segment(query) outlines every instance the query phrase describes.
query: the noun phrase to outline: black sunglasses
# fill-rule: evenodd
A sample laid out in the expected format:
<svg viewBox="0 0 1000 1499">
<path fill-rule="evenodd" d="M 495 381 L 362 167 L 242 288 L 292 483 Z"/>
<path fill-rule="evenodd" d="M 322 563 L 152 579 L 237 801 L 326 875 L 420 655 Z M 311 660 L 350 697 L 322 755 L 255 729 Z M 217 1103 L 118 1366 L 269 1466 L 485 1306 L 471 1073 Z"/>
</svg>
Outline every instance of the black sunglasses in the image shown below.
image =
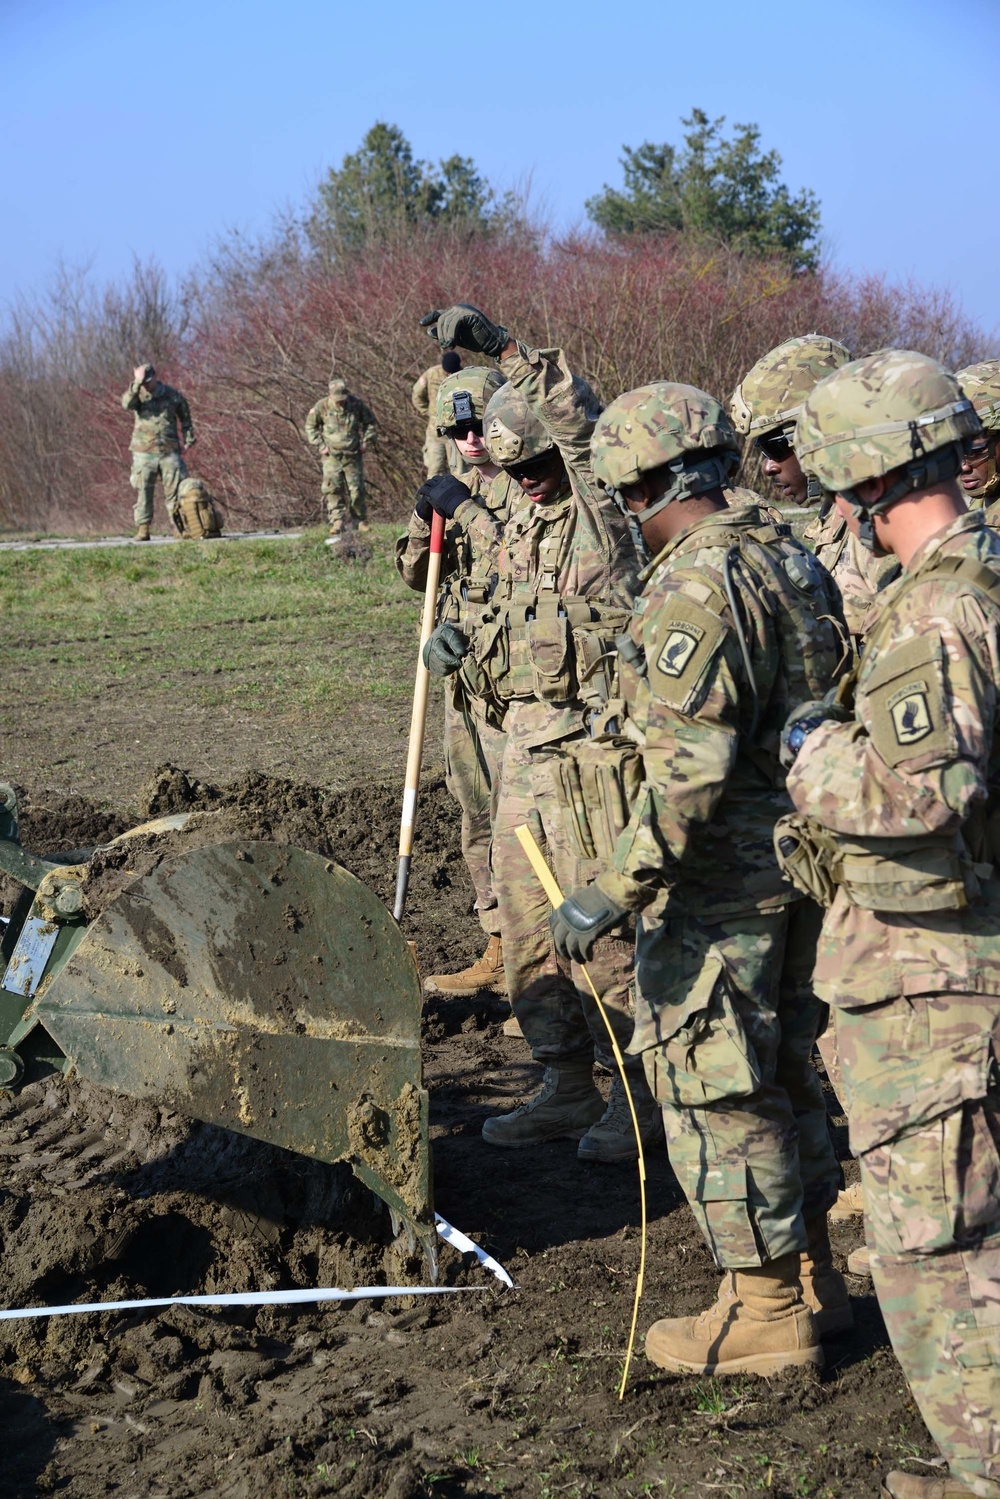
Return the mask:
<svg viewBox="0 0 1000 1499">
<path fill-rule="evenodd" d="M 552 465 L 553 461 L 558 455 L 558 449 L 549 449 L 544 453 L 535 457 L 516 464 L 503 464 L 504 471 L 512 478 L 518 481 L 535 477 L 544 473 Z"/>
<path fill-rule="evenodd" d="M 991 444 L 989 438 L 977 438 L 972 440 L 967 439 L 963 446 L 963 457 L 970 462 L 974 463 L 988 456 Z"/>
<path fill-rule="evenodd" d="M 472 435 L 481 438 L 483 434 L 483 424 L 481 420 L 475 419 L 459 423 L 447 429 L 447 436 L 453 439 L 465 439 Z"/>
<path fill-rule="evenodd" d="M 781 432 L 761 435 L 755 439 L 755 446 L 766 458 L 774 462 L 780 463 L 786 460 L 794 451 L 790 435 Z"/>
</svg>

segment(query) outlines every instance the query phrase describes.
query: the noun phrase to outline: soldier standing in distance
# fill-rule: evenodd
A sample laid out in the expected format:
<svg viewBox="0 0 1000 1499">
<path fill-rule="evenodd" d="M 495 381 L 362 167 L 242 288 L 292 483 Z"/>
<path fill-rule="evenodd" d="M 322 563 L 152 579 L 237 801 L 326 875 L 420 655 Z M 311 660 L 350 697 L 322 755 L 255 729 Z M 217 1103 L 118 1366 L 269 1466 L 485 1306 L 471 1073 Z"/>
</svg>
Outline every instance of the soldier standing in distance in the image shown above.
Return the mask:
<svg viewBox="0 0 1000 1499">
<path fill-rule="evenodd" d="M 134 512 L 136 526 L 135 541 L 149 541 L 156 479 L 159 474 L 163 485 L 165 503 L 172 522 L 178 531 L 179 485 L 188 476 L 178 437 L 179 427 L 186 448 L 192 448 L 196 440 L 188 404 L 181 393 L 157 379 L 154 365 L 146 363 L 135 367 L 131 384 L 121 398 L 122 408 L 134 412 L 134 425 L 130 445 L 132 456 L 130 483 L 137 495 Z"/>
<path fill-rule="evenodd" d="M 588 737 L 591 714 L 606 706 L 608 653 L 627 616 L 637 585 L 638 556 L 624 520 L 592 481 L 588 442 L 599 407 L 588 384 L 572 374 L 561 351 L 528 349 L 473 306 L 458 305 L 424 318 L 445 349 L 457 343 L 497 359 L 507 383 L 491 398 L 484 417 L 484 437 L 491 459 L 519 484 L 526 499 L 504 527 L 496 525 L 489 596 L 455 650 L 455 666 L 473 690 L 493 698 L 506 733 L 493 843 L 494 890 L 498 899 L 506 981 L 515 1017 L 545 1073 L 540 1091 L 512 1112 L 486 1120 L 482 1137 L 497 1147 L 528 1149 L 558 1137 L 577 1139 L 580 1159 L 611 1163 L 635 1161 L 636 1144 L 624 1092 L 616 1076 L 607 1108 L 593 1080 L 594 1057 L 614 1068 L 608 1035 L 578 968 L 555 952 L 547 921 L 548 901 L 515 835 L 518 825 L 530 826 L 559 883 L 571 888 L 592 868 L 571 847 L 546 768 L 537 762 L 538 753 Z M 629 988 L 633 944 L 610 936 L 597 946 L 593 975 L 623 1050 L 633 1032 Z M 651 1142 L 662 1138 L 662 1125 L 638 1064 L 634 1062 L 632 1085 L 643 1135 Z M 441 513 L 469 515 L 458 482 L 440 477 L 424 487 Z"/>
<path fill-rule="evenodd" d="M 453 517 L 446 526 L 437 614 L 439 627 L 425 655 L 430 674 L 445 678 L 444 747 L 447 787 L 462 809 L 462 850 L 476 894 L 476 910 L 488 941 L 481 958 L 459 973 L 429 975 L 423 980 L 426 992 L 452 997 L 472 995 L 483 989 L 506 993 L 499 912 L 492 878 L 492 825 L 499 793 L 504 734 L 488 700 L 474 693 L 457 673 L 456 651 L 467 645 L 468 617 L 487 600 L 496 527 L 505 525 L 512 511 L 523 499 L 518 484 L 491 461 L 483 439 L 483 418 L 488 401 L 505 381 L 499 370 L 472 366 L 447 376 L 437 387 L 433 424 L 439 441 L 459 453 L 468 474 Z M 396 541 L 395 565 L 406 586 L 423 593 L 426 585 L 432 505 L 422 488 L 406 534 Z M 448 485 L 447 468 L 435 477 Z M 442 486 L 424 486 L 435 493 Z"/>
<path fill-rule="evenodd" d="M 455 477 L 463 478 L 469 473 L 469 467 L 463 459 L 458 446 L 440 433 L 437 418 L 437 398 L 442 382 L 462 368 L 461 358 L 455 350 L 443 352 L 439 364 L 433 365 L 423 372 L 413 386 L 411 394 L 411 403 L 426 424 L 423 452 L 425 475 L 429 478 L 451 472 Z"/>
<path fill-rule="evenodd" d="M 373 414 L 365 403 L 348 391 L 346 381 L 335 376 L 329 383 L 329 393 L 311 409 L 306 418 L 305 429 L 308 442 L 319 450 L 322 458 L 322 492 L 327 508 L 329 528 L 328 545 L 338 546 L 349 529 L 368 532 L 363 464 L 363 453 L 376 441 L 377 425 Z"/>
<path fill-rule="evenodd" d="M 716 1302 L 699 1316 L 661 1319 L 647 1333 L 646 1356 L 665 1369 L 692 1373 L 775 1372 L 789 1365 L 823 1363 L 821 1337 L 850 1329 L 853 1317 L 843 1279 L 833 1267 L 826 1217 L 842 1179 L 827 1127 L 822 1089 L 809 1058 L 825 1013 L 810 984 L 821 913 L 784 883 L 772 847 L 774 821 L 790 808 L 778 755 L 781 728 L 791 707 L 823 690 L 847 664 L 849 649 L 836 586 L 806 548 L 756 504 L 727 505 L 726 484 L 739 459 L 739 441 L 719 402 L 693 387 L 663 381 L 624 394 L 603 413 L 592 436 L 593 473 L 635 519 L 653 556 L 619 659 L 627 715 L 623 735 L 639 746 L 643 777 L 630 816 L 596 882 L 572 892 L 551 918 L 556 945 L 564 953 L 584 958 L 597 938 L 637 912 L 636 1021 L 632 1047 L 662 1108 L 671 1163 L 724 1278 Z"/>
<path fill-rule="evenodd" d="M 738 432 L 751 437 L 763 457 L 763 468 L 781 503 L 819 507 L 819 513 L 801 534 L 840 588 L 847 625 L 856 641 L 861 639 L 865 615 L 875 595 L 898 575 L 899 567 L 893 558 L 876 558 L 861 547 L 833 506 L 821 505 L 818 486 L 803 473 L 792 443 L 796 418 L 807 395 L 819 380 L 851 360 L 848 350 L 836 341 L 816 333 L 788 340 L 761 358 L 741 381 L 730 400 L 729 411 Z"/>
<path fill-rule="evenodd" d="M 1000 522 L 1000 360 L 987 360 L 959 371 L 956 377 L 970 401 L 984 429 L 982 436 L 973 440 L 965 449 L 960 477 L 961 487 L 971 508 L 983 510 L 987 524 L 996 527 Z"/>
<path fill-rule="evenodd" d="M 1000 688 L 1000 540 L 966 504 L 957 482 L 966 442 L 980 439 L 981 425 L 955 377 L 921 353 L 886 349 L 827 376 L 808 396 L 796 425 L 796 452 L 866 548 L 898 557 L 904 574 L 882 601 L 868 629 L 851 711 L 843 693 L 798 708 L 782 734 L 796 816 L 777 825 L 776 848 L 791 875 L 827 903 L 815 977 L 818 994 L 828 1002 L 853 1150 L 860 1158 L 872 1276 L 891 1341 L 926 1424 L 949 1462 L 949 1476 L 887 1475 L 883 1499 L 960 1499 L 1000 1495 L 1000 882 L 997 876 L 1000 751 L 996 730 Z"/>
</svg>

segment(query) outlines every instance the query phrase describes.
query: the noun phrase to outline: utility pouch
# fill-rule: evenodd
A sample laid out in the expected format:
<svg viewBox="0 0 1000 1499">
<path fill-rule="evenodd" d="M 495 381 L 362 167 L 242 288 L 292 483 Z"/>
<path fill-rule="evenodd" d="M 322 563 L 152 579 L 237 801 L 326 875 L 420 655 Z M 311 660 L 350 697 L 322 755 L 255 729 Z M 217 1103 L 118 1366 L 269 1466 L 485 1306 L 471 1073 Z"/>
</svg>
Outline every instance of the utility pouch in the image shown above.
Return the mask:
<svg viewBox="0 0 1000 1499">
<path fill-rule="evenodd" d="M 623 736 L 607 734 L 599 737 L 576 740 L 547 751 L 544 761 L 550 772 L 554 792 L 578 858 L 610 864 L 619 837 L 627 826 L 639 795 L 643 773 L 641 757 L 636 744 Z"/>
<path fill-rule="evenodd" d="M 572 631 L 576 676 L 576 694 L 590 710 L 601 711 L 617 689 L 617 635 L 629 617 L 627 611 L 608 611 L 603 611 L 600 619 L 575 625 Z"/>
<path fill-rule="evenodd" d="M 653 1050 L 652 1091 L 659 1102 L 681 1107 L 700 1107 L 725 1099 L 749 1097 L 760 1088 L 761 1076 L 758 1060 L 732 998 L 725 962 L 717 950 L 712 949 L 685 997 L 677 1004 L 658 1004 L 655 1024 L 661 1038 Z"/>
<path fill-rule="evenodd" d="M 575 680 L 573 653 L 573 640 L 569 619 L 557 615 L 533 619 L 526 622 L 525 639 L 527 655 L 532 668 L 534 693 L 542 701 L 565 702 L 574 696 Z"/>
<path fill-rule="evenodd" d="M 833 875 L 833 859 L 830 841 L 821 825 L 809 818 L 794 814 L 788 814 L 779 819 L 775 826 L 773 838 L 776 857 L 783 874 L 800 892 L 810 897 L 823 907 L 833 905 L 837 882 Z"/>
</svg>

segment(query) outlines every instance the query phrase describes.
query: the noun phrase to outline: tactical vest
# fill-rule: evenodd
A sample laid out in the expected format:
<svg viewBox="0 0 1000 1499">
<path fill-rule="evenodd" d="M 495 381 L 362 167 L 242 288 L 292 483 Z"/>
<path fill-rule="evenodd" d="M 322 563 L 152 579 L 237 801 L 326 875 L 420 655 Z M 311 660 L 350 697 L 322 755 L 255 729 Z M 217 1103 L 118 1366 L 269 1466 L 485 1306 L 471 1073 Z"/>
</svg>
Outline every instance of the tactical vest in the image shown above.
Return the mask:
<svg viewBox="0 0 1000 1499">
<path fill-rule="evenodd" d="M 991 786 L 985 808 L 977 808 L 959 831 L 919 838 L 851 838 L 828 829 L 814 819 L 794 814 L 780 819 L 775 829 L 775 849 L 781 868 L 795 885 L 823 905 L 831 906 L 839 887 L 856 907 L 879 912 L 921 912 L 962 909 L 981 892 L 982 882 L 994 876 L 1000 857 L 1000 786 Z M 928 564 L 897 584 L 892 611 L 887 611 L 873 628 L 866 645 L 866 659 L 876 658 L 873 674 L 878 672 L 877 651 L 890 635 L 898 603 L 909 591 L 929 578 L 952 577 L 984 595 L 994 610 L 1000 612 L 1000 574 L 972 557 L 936 556 Z M 990 759 L 992 765 L 997 752 L 997 726 L 995 722 Z"/>
</svg>

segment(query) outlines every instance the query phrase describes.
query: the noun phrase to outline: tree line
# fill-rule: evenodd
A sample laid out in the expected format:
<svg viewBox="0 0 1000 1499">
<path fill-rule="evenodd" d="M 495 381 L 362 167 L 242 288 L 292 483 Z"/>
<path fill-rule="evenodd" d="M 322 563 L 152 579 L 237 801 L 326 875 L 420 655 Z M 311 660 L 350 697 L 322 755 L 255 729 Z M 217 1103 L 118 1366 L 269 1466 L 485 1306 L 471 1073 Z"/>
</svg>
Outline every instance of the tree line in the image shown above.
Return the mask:
<svg viewBox="0 0 1000 1499">
<path fill-rule="evenodd" d="M 498 194 L 467 156 L 421 162 L 398 126 L 379 121 L 322 181 L 303 215 L 279 222 L 257 242 L 231 234 L 175 288 L 157 266 L 136 262 L 127 281 L 100 288 L 83 272 L 61 271 L 44 295 L 15 302 L 0 340 L 0 524 L 8 528 L 86 530 L 122 526 L 131 506 L 126 453 L 130 427 L 117 402 L 134 364 L 148 358 L 191 402 L 200 441 L 192 460 L 227 508 L 230 525 L 302 523 L 320 519 L 318 461 L 303 440 L 303 419 L 335 368 L 376 411 L 382 434 L 369 468 L 375 515 L 403 515 L 420 480 L 420 424 L 409 404 L 409 387 L 436 352 L 416 324 L 427 308 L 465 297 L 478 302 L 531 342 L 563 345 L 605 400 L 650 378 L 683 379 L 723 397 L 761 353 L 787 337 L 817 329 L 841 339 L 858 354 L 892 343 L 923 349 L 956 368 L 990 351 L 947 291 L 834 273 L 819 260 L 820 207 L 812 191 L 791 192 L 782 179 L 779 153 L 763 150 L 756 125 L 726 126 L 696 108 L 685 121 L 681 146 L 647 143 L 623 150 L 623 181 L 588 200 L 589 229 L 556 238 L 514 194 Z"/>
</svg>

